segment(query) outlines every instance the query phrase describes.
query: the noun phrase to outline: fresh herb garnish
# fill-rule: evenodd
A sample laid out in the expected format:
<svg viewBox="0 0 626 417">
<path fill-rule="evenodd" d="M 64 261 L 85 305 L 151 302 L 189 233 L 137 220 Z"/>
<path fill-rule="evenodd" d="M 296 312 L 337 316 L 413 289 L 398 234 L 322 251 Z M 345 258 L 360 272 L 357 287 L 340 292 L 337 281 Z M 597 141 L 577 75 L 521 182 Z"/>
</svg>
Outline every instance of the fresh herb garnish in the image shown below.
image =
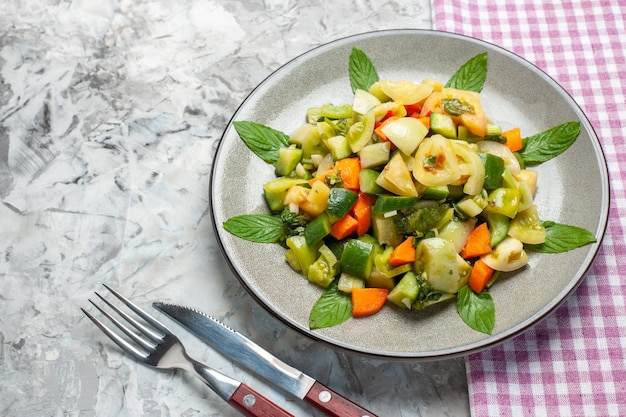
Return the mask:
<svg viewBox="0 0 626 417">
<path fill-rule="evenodd" d="M 545 253 L 562 253 L 593 243 L 597 241 L 594 235 L 586 229 L 576 226 L 561 224 L 551 221 L 544 221 L 542 224 L 546 231 L 546 239 L 544 243 L 540 244 L 525 244 L 524 248 L 529 251 Z"/>
<path fill-rule="evenodd" d="M 472 106 L 467 103 L 465 103 L 460 100 L 456 98 L 441 98 L 441 104 L 446 113 L 450 114 L 452 116 L 460 116 L 464 113 L 469 113 L 473 114 L 474 112 Z"/>
<path fill-rule="evenodd" d="M 284 237 L 284 229 L 283 222 L 280 217 L 268 214 L 244 214 L 232 217 L 223 223 L 224 228 L 232 234 L 238 237 L 252 242 L 263 243 L 275 243 Z"/>
<path fill-rule="evenodd" d="M 372 84 L 378 81 L 379 77 L 374 66 L 367 55 L 361 50 L 357 48 L 353 48 L 349 58 L 349 75 L 351 87 L 353 92 L 358 89 L 368 91 Z"/>
<path fill-rule="evenodd" d="M 310 313 L 309 320 L 309 325 L 310 329 L 317 329 L 334 326 L 344 322 L 352 316 L 352 305 L 350 295 L 343 292 L 338 289 L 338 280 L 336 279 L 329 287 L 325 289 L 321 296 L 314 305 Z"/>
<path fill-rule="evenodd" d="M 486 334 L 491 334 L 495 323 L 495 304 L 488 290 L 483 290 L 479 295 L 469 288 L 469 286 L 465 285 L 459 289 L 457 296 L 457 309 L 460 316 L 465 323 L 473 329 Z"/>
<path fill-rule="evenodd" d="M 280 148 L 289 147 L 289 137 L 284 133 L 264 125 L 248 121 L 235 121 L 233 124 L 237 132 L 241 138 L 252 151 L 264 161 L 271 164 L 275 164 L 278 159 L 278 152 Z"/>
<path fill-rule="evenodd" d="M 487 72 L 487 53 L 485 52 L 471 58 L 459 68 L 446 84 L 445 87 L 476 92 L 481 92 L 486 80 Z"/>
<path fill-rule="evenodd" d="M 543 163 L 557 156 L 569 148 L 576 139 L 580 132 L 580 122 L 569 121 L 553 127 L 547 130 L 530 137 L 522 139 L 523 147 L 520 153 L 521 157 L 525 164 L 529 165 Z"/>
</svg>

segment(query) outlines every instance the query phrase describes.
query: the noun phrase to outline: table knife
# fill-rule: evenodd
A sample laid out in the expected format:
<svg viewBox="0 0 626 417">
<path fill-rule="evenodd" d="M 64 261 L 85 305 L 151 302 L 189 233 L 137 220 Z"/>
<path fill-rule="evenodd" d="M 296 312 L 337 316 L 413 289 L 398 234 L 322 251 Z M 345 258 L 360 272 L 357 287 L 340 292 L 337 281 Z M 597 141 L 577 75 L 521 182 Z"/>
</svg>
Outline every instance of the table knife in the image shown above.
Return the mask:
<svg viewBox="0 0 626 417">
<path fill-rule="evenodd" d="M 211 317 L 197 310 L 187 307 L 159 302 L 155 302 L 152 306 L 163 312 L 188 329 L 197 336 L 236 362 L 263 377 L 293 395 L 310 403 L 330 416 L 335 417 L 377 417 L 375 414 L 363 408 L 332 390 L 313 378 L 285 363 L 248 338 Z"/>
</svg>

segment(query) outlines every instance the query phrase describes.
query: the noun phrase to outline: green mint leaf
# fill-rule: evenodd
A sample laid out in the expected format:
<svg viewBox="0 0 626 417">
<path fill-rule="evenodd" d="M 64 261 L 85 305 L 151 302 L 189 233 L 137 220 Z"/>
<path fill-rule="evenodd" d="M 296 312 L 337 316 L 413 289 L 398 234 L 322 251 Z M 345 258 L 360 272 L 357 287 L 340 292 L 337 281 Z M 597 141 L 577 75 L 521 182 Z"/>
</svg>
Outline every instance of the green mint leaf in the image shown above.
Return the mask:
<svg viewBox="0 0 626 417">
<path fill-rule="evenodd" d="M 569 225 L 556 223 L 552 221 L 546 221 L 541 223 L 546 230 L 546 241 L 542 244 L 524 244 L 525 249 L 529 251 L 545 253 L 562 253 L 596 242 L 596 238 L 592 233 L 585 229 L 580 227 Z"/>
<path fill-rule="evenodd" d="M 486 334 L 491 334 L 495 323 L 495 305 L 489 291 L 484 290 L 479 294 L 477 294 L 469 288 L 470 287 L 466 285 L 459 289 L 457 296 L 457 309 L 460 316 L 465 323 L 473 329 Z"/>
<path fill-rule="evenodd" d="M 224 228 L 232 234 L 238 237 L 252 242 L 263 243 L 273 243 L 277 242 L 283 237 L 284 233 L 283 223 L 280 216 L 276 216 L 267 214 L 245 214 L 232 217 L 223 223 Z"/>
<path fill-rule="evenodd" d="M 520 153 L 523 162 L 528 165 L 537 164 L 547 161 L 557 156 L 569 148 L 579 135 L 580 131 L 580 122 L 569 121 L 551 128 L 545 131 L 530 137 L 522 139 L 523 147 Z"/>
<path fill-rule="evenodd" d="M 372 84 L 378 81 L 379 77 L 375 68 L 368 57 L 365 52 L 357 48 L 353 48 L 349 58 L 349 75 L 351 87 L 353 92 L 357 89 L 368 91 Z"/>
<path fill-rule="evenodd" d="M 471 91 L 479 93 L 481 92 L 487 77 L 487 53 L 484 52 L 469 59 L 466 63 L 461 66 L 445 85 L 446 88 L 452 88 Z"/>
<path fill-rule="evenodd" d="M 309 318 L 309 326 L 311 330 L 334 326 L 344 322 L 352 316 L 352 305 L 350 296 L 338 289 L 337 284 L 338 280 L 335 280 L 322 294 L 311 310 Z"/>
<path fill-rule="evenodd" d="M 241 138 L 252 151 L 263 160 L 268 163 L 275 164 L 278 159 L 278 154 L 279 148 L 289 147 L 289 136 L 279 131 L 264 125 L 248 121 L 235 121 L 233 124 L 237 132 Z"/>
</svg>

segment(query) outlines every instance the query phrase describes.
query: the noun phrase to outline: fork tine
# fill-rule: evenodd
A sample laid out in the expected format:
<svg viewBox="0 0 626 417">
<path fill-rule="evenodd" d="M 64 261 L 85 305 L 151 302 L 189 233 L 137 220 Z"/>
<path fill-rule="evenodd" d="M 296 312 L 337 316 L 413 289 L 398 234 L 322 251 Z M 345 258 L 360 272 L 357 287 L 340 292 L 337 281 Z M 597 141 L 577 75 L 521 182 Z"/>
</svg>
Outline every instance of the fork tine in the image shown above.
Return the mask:
<svg viewBox="0 0 626 417">
<path fill-rule="evenodd" d="M 84 309 L 80 308 L 83 312 L 94 324 L 122 349 L 131 355 L 137 360 L 146 363 L 148 355 L 129 343 L 114 332 Z M 101 311 L 102 311 L 99 307 L 95 306 Z M 108 316 L 107 312 L 104 314 Z"/>
<path fill-rule="evenodd" d="M 172 333 L 168 328 L 152 316 L 135 304 L 120 294 L 115 290 L 111 288 L 107 285 L 103 283 L 103 286 L 109 290 L 113 294 L 126 305 L 146 321 L 163 333 L 165 335 L 171 335 Z"/>
<path fill-rule="evenodd" d="M 149 353 L 153 352 L 156 347 L 156 343 L 151 344 L 143 338 L 142 338 L 129 329 L 129 328 L 107 312 L 94 303 L 90 298 L 89 302 L 130 338 L 137 344 L 143 348 Z M 119 314 L 132 324 L 134 320 L 129 316 L 104 299 L 97 293 L 96 293 L 102 300 Z M 136 323 L 140 326 L 142 324 Z"/>
<path fill-rule="evenodd" d="M 141 323 L 122 310 L 118 307 L 113 304 L 106 299 L 97 292 L 94 293 L 113 310 L 122 317 L 129 323 L 143 334 L 149 338 L 156 343 L 160 343 L 163 339 L 164 335 L 157 332 Z M 126 333 L 131 337 L 131 334 Z"/>
</svg>

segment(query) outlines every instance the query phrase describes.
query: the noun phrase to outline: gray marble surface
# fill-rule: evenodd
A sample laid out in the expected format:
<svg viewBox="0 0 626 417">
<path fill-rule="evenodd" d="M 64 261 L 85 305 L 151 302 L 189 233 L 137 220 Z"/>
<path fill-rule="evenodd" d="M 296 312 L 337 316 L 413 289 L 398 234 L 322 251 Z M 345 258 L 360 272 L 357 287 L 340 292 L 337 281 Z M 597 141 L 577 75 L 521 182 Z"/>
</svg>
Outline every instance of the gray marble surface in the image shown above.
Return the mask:
<svg viewBox="0 0 626 417">
<path fill-rule="evenodd" d="M 212 232 L 208 207 L 208 186 L 213 154 L 221 133 L 240 102 L 261 81 L 282 64 L 313 47 L 343 36 L 379 29 L 431 27 L 430 1 L 357 0 L 341 2 L 277 0 L 258 1 L 34 0 L 3 0 L 0 4 L 0 302 L 0 415 L 9 417 L 74 416 L 234 416 L 238 414 L 192 377 L 180 372 L 160 372 L 141 365 L 127 357 L 89 322 L 79 309 L 106 282 L 147 308 L 155 299 L 189 304 L 210 312 L 297 367 L 382 416 L 469 416 L 467 385 L 463 359 L 434 362 L 390 362 L 338 352 L 298 334 L 268 314 L 245 292 L 223 260 Z M 250 384 L 298 416 L 321 414 L 236 366 L 169 321 L 193 354 L 225 373 Z"/>
</svg>

